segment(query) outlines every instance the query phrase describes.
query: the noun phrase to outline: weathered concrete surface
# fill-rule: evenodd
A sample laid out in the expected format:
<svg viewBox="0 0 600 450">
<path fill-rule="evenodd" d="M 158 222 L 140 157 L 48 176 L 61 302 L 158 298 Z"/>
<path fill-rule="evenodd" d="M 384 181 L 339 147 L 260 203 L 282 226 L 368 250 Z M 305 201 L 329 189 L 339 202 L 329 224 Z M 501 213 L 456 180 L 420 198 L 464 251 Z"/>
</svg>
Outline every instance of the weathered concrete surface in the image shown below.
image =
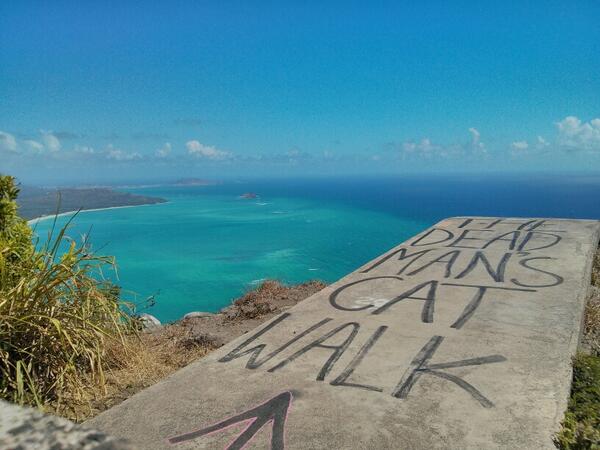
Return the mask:
<svg viewBox="0 0 600 450">
<path fill-rule="evenodd" d="M 34 409 L 19 406 L 0 400 L 0 449 L 7 450 L 131 450 L 135 448 L 122 439 L 117 439 L 100 432 L 73 423 L 66 419 L 42 413 Z"/>
<path fill-rule="evenodd" d="M 114 435 L 127 437 L 144 449 L 242 448 L 339 449 L 391 448 L 398 449 L 549 449 L 567 403 L 570 381 L 570 357 L 576 350 L 593 254 L 598 243 L 599 223 L 595 221 L 468 218 L 452 218 L 441 222 L 304 301 L 277 318 L 90 421 L 92 425 Z"/>
</svg>

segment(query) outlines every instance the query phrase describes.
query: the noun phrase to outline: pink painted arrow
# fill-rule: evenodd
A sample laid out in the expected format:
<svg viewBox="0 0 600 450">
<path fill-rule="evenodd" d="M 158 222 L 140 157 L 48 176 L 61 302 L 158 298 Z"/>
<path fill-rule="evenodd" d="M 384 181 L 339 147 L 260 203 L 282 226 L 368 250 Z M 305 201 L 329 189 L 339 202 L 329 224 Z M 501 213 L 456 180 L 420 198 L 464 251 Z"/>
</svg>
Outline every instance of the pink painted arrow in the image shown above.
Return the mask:
<svg viewBox="0 0 600 450">
<path fill-rule="evenodd" d="M 228 450 L 239 450 L 245 447 L 265 425 L 270 422 L 272 423 L 271 439 L 271 450 L 284 450 L 284 443 L 285 425 L 289 409 L 293 398 L 291 392 L 284 392 L 253 408 L 209 426 L 198 430 L 172 437 L 167 440 L 171 444 L 176 444 L 223 431 L 239 423 L 245 423 L 247 427 L 225 448 Z"/>
</svg>

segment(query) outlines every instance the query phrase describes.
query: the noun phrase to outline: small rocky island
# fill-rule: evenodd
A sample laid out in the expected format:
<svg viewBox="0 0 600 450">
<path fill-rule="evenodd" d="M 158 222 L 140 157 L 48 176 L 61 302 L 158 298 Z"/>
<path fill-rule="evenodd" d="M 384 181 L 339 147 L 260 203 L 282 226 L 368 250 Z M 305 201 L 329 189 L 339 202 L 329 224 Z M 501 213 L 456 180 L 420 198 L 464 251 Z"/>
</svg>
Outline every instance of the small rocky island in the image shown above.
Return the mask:
<svg viewBox="0 0 600 450">
<path fill-rule="evenodd" d="M 137 206 L 151 204 L 163 203 L 168 200 L 162 198 L 142 195 L 119 191 L 108 188 L 43 188 L 28 186 L 22 186 L 18 202 L 20 215 L 28 220 L 59 213 L 81 210 L 85 210 L 127 206 Z"/>
</svg>

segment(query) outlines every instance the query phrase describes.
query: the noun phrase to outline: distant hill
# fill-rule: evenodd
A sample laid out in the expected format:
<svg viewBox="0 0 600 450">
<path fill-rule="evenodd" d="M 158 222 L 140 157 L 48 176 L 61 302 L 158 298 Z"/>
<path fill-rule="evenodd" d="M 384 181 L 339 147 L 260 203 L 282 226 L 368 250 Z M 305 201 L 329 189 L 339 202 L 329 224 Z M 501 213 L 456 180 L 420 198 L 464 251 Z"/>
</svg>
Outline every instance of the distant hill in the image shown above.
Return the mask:
<svg viewBox="0 0 600 450">
<path fill-rule="evenodd" d="M 218 184 L 217 182 L 210 180 L 203 179 L 197 178 L 183 178 L 178 180 L 173 184 L 176 186 L 208 186 Z"/>
<path fill-rule="evenodd" d="M 17 201 L 19 208 L 19 214 L 27 220 L 48 215 L 56 214 L 60 198 L 60 213 L 72 211 L 124 206 L 134 206 L 167 202 L 164 198 L 146 196 L 117 191 L 107 188 L 65 188 L 51 189 L 26 186 L 21 186 L 21 191 Z"/>
</svg>

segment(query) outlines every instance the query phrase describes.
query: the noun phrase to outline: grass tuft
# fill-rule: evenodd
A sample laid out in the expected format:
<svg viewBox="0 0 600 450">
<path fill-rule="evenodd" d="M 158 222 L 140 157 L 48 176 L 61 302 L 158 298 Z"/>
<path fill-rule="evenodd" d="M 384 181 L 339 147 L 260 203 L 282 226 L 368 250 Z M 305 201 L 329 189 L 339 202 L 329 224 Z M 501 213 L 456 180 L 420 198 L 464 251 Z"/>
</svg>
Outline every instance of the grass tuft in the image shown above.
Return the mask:
<svg viewBox="0 0 600 450">
<path fill-rule="evenodd" d="M 96 384 L 103 385 L 105 377 L 105 358 L 107 347 L 116 343 L 122 344 L 125 335 L 135 331 L 134 322 L 122 311 L 118 288 L 98 276 L 103 266 L 112 263 L 109 259 L 95 256 L 88 251 L 85 245 L 78 247 L 71 241 L 68 251 L 59 257 L 57 253 L 60 246 L 53 243 L 51 248 L 31 253 L 26 259 L 20 261 L 20 271 L 10 284 L 0 285 L 0 397 L 19 404 L 35 405 L 42 408 L 49 403 L 55 403 L 57 411 L 62 409 L 64 392 L 68 390 L 73 395 L 82 395 L 85 385 L 82 374 L 92 378 Z M 63 229 L 56 240 L 60 242 L 65 239 Z"/>
<path fill-rule="evenodd" d="M 557 447 L 564 450 L 595 450 L 600 449 L 600 357 L 580 353 L 573 359 L 573 382 L 571 396 L 561 431 L 557 434 L 556 441 Z"/>
<path fill-rule="evenodd" d="M 123 341 L 112 340 L 107 343 L 105 358 L 105 382 L 101 385 L 89 376 L 83 378 L 86 387 L 82 396 L 76 397 L 71 396 L 68 400 L 70 406 L 69 418 L 79 422 L 87 419 L 119 403 L 145 388 L 157 383 L 181 368 L 202 357 L 214 349 L 211 343 L 200 340 L 188 329 L 178 324 L 171 324 L 162 328 L 159 332 L 127 335 Z"/>
<path fill-rule="evenodd" d="M 101 269 L 112 266 L 112 258 L 96 256 L 90 251 L 86 241 L 79 245 L 65 236 L 68 224 L 56 233 L 52 232 L 45 244 L 37 251 L 31 239 L 31 230 L 18 215 L 15 200 L 18 193 L 13 177 L 0 176 L 0 398 L 19 404 L 36 406 L 41 409 L 50 409 L 68 415 L 69 403 L 66 398 L 83 398 L 90 379 L 96 386 L 104 386 L 107 348 L 112 345 L 122 345 L 126 336 L 136 332 L 137 322 L 124 312 L 118 288 L 103 278 Z"/>
</svg>

